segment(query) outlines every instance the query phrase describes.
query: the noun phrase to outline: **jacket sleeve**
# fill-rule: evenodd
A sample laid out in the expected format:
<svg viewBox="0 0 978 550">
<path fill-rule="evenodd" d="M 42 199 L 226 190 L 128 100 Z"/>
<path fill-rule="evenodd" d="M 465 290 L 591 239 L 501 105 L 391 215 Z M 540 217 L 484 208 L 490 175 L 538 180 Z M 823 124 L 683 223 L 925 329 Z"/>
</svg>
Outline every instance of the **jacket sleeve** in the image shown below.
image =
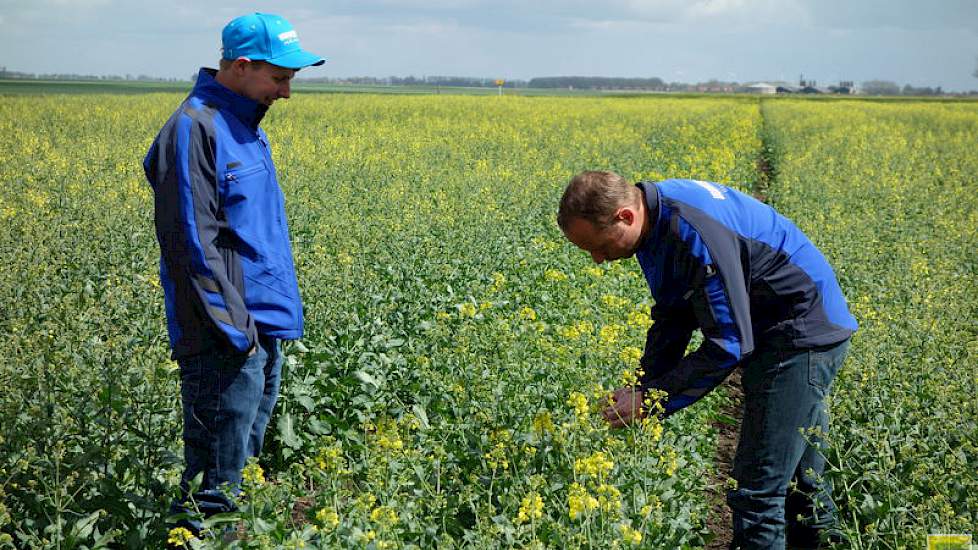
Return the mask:
<svg viewBox="0 0 978 550">
<path fill-rule="evenodd" d="M 220 211 L 213 128 L 184 111 L 174 121 L 167 136 L 162 133 L 148 154 L 144 166 L 155 191 L 156 209 L 155 219 L 162 257 L 168 272 L 173 279 L 176 292 L 182 293 L 175 302 L 195 310 L 177 313 L 182 316 L 192 315 L 211 327 L 214 335 L 228 344 L 228 351 L 247 352 L 257 342 L 257 331 L 253 319 L 247 310 L 243 297 L 230 280 L 228 267 L 217 245 L 218 233 L 223 223 Z"/>
<path fill-rule="evenodd" d="M 743 327 L 750 327 L 750 314 L 745 285 L 731 285 L 730 281 L 743 281 L 742 264 L 735 260 L 736 255 L 712 256 L 700 234 L 685 221 L 679 221 L 679 233 L 684 246 L 685 279 L 689 282 L 688 302 L 696 325 L 700 326 L 704 339 L 698 349 L 679 360 L 676 367 L 664 372 L 657 371 L 648 381 L 648 386 L 664 391 L 669 395 L 664 409 L 667 416 L 695 402 L 722 382 L 753 347 L 752 336 L 744 333 Z"/>
<path fill-rule="evenodd" d="M 695 318 L 687 302 L 677 307 L 668 307 L 657 303 L 651 310 L 652 325 L 648 330 L 644 353 L 640 361 L 642 374 L 639 387 L 648 388 L 652 380 L 662 376 L 677 367 L 684 355 L 696 325 Z"/>
</svg>

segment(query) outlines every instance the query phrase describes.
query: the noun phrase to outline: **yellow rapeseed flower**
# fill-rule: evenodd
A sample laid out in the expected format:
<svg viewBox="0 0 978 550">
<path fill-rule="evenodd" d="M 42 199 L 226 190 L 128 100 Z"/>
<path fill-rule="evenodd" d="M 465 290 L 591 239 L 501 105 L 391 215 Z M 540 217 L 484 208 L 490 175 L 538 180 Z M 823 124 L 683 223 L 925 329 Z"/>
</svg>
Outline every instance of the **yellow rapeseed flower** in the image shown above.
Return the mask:
<svg viewBox="0 0 978 550">
<path fill-rule="evenodd" d="M 503 274 L 498 272 L 492 273 L 493 282 L 489 289 L 489 293 L 495 293 L 499 291 L 504 287 L 506 282 L 506 278 Z"/>
<path fill-rule="evenodd" d="M 465 317 L 474 317 L 476 313 L 476 306 L 471 303 L 464 303 L 459 306 L 459 310 L 460 316 Z"/>
<path fill-rule="evenodd" d="M 622 349 L 619 354 L 619 358 L 627 365 L 634 365 L 639 362 L 643 354 L 642 349 L 632 346 L 627 346 Z"/>
<path fill-rule="evenodd" d="M 629 302 L 627 299 L 620 297 L 612 295 L 603 295 L 602 298 L 602 302 L 609 307 L 614 308 L 621 308 L 627 306 Z"/>
<path fill-rule="evenodd" d="M 607 512 L 618 512 L 621 507 L 621 503 L 620 499 L 621 495 L 620 491 L 615 486 L 605 483 L 601 483 L 595 490 L 600 508 Z"/>
<path fill-rule="evenodd" d="M 640 424 L 642 431 L 648 434 L 653 442 L 661 440 L 663 433 L 663 426 L 656 415 L 648 415 L 643 418 Z"/>
<path fill-rule="evenodd" d="M 570 519 L 574 520 L 581 516 L 587 514 L 598 507 L 598 500 L 588 492 L 586 488 L 579 483 L 573 482 L 568 489 L 568 511 Z"/>
<path fill-rule="evenodd" d="M 381 526 L 386 527 L 392 526 L 398 522 L 399 518 L 396 512 L 392 507 L 386 506 L 379 506 L 371 511 L 370 516 L 371 521 Z"/>
<path fill-rule="evenodd" d="M 587 417 L 589 410 L 587 397 L 579 392 L 572 392 L 566 402 L 574 411 L 579 419 Z"/>
<path fill-rule="evenodd" d="M 361 510 L 365 511 L 368 509 L 372 509 L 374 505 L 377 501 L 377 497 L 371 493 L 364 493 L 357 497 L 354 503 L 354 506 Z"/>
<path fill-rule="evenodd" d="M 402 450 L 404 446 L 397 423 L 393 419 L 383 418 L 378 421 L 376 427 L 376 442 L 378 446 L 385 450 L 398 451 Z"/>
<path fill-rule="evenodd" d="M 336 528 L 340 522 L 338 514 L 333 508 L 323 508 L 318 510 L 315 516 L 317 521 L 321 524 L 321 526 L 329 530 Z"/>
<path fill-rule="evenodd" d="M 186 544 L 196 539 L 196 538 L 190 530 L 182 527 L 177 527 L 170 530 L 168 534 L 167 543 L 174 545 L 181 545 L 186 546 Z"/>
<path fill-rule="evenodd" d="M 539 494 L 535 492 L 531 492 L 522 499 L 516 520 L 517 525 L 542 518 L 544 505 L 543 501 Z"/>
<path fill-rule="evenodd" d="M 632 368 L 627 368 L 622 372 L 621 379 L 624 386 L 635 386 L 638 382 L 638 376 L 636 370 Z"/>
<path fill-rule="evenodd" d="M 664 391 L 656 389 L 647 389 L 644 394 L 643 399 L 643 405 L 649 416 L 654 416 L 664 412 L 664 404 L 668 397 L 668 393 Z"/>
<path fill-rule="evenodd" d="M 674 448 L 667 448 L 660 457 L 660 464 L 664 464 L 664 470 L 667 476 L 673 476 L 678 468 L 678 455 Z"/>
<path fill-rule="evenodd" d="M 549 411 L 544 410 L 538 413 L 534 418 L 532 424 L 532 428 L 534 432 L 541 435 L 553 432 L 554 428 L 552 417 Z"/>
<path fill-rule="evenodd" d="M 600 340 L 605 344 L 610 345 L 616 343 L 625 332 L 625 327 L 617 324 L 613 324 L 611 325 L 606 325 L 601 328 L 599 334 Z"/>
<path fill-rule="evenodd" d="M 662 503 L 660 499 L 652 494 L 649 498 L 649 502 L 640 509 L 640 515 L 646 517 L 651 515 L 662 511 Z"/>
<path fill-rule="evenodd" d="M 520 310 L 520 317 L 527 320 L 533 321 L 537 319 L 537 315 L 534 309 L 528 306 L 524 307 Z"/>
<path fill-rule="evenodd" d="M 560 271 L 552 269 L 545 271 L 545 278 L 548 280 L 558 282 L 565 281 L 568 279 L 567 275 Z"/>
<path fill-rule="evenodd" d="M 627 524 L 623 523 L 618 525 L 622 536 L 622 542 L 627 545 L 637 545 L 641 543 L 643 536 L 641 532 L 633 528 Z"/>
<path fill-rule="evenodd" d="M 316 463 L 319 469 L 326 471 L 338 471 L 343 469 L 346 464 L 345 458 L 343 457 L 342 450 L 338 444 L 330 447 L 321 448 L 316 458 Z"/>
<path fill-rule="evenodd" d="M 614 467 L 614 462 L 602 451 L 597 451 L 588 457 L 575 460 L 574 469 L 576 474 L 590 476 L 596 479 L 603 479 L 607 477 Z"/>
<path fill-rule="evenodd" d="M 560 331 L 561 336 L 569 340 L 579 339 L 592 333 L 594 329 L 593 324 L 585 320 L 575 322 L 575 323 L 569 326 L 561 328 Z"/>
<path fill-rule="evenodd" d="M 508 449 L 505 443 L 499 442 L 494 445 L 490 449 L 484 456 L 490 469 L 496 470 L 497 469 L 508 470 L 509 466 L 509 454 Z"/>
<path fill-rule="evenodd" d="M 629 326 L 638 327 L 647 330 L 652 325 L 652 321 L 647 311 L 635 310 L 628 314 L 627 323 Z"/>
<path fill-rule="evenodd" d="M 265 483 L 264 471 L 260 465 L 256 462 L 251 462 L 242 469 L 242 478 L 245 483 L 257 486 L 259 486 Z"/>
</svg>

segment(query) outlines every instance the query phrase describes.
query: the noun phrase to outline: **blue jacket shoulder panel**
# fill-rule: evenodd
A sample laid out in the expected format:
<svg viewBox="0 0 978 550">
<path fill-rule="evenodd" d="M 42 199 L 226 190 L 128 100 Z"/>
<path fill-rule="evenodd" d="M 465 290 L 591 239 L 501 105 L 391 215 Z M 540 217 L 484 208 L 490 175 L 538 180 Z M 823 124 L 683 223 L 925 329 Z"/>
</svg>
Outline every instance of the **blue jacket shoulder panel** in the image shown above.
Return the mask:
<svg viewBox="0 0 978 550">
<path fill-rule="evenodd" d="M 730 371 L 759 345 L 777 345 L 800 348 L 842 341 L 856 328 L 844 325 L 850 317 L 830 266 L 802 232 L 773 209 L 740 192 L 715 183 L 690 180 L 669 180 L 655 184 L 640 184 L 650 205 L 658 214 L 651 232 L 636 254 L 656 302 L 643 360 L 643 387 L 654 387 L 668 392 L 667 414 L 689 405 L 720 383 Z M 703 346 L 688 355 L 681 356 L 693 330 L 698 328 L 704 333 Z M 831 308 L 841 303 L 843 325 L 833 323 Z"/>
<path fill-rule="evenodd" d="M 749 247 L 749 275 L 755 279 L 777 271 L 787 263 L 803 273 L 808 282 L 796 281 L 799 285 L 811 284 L 817 289 L 826 321 L 853 332 L 857 329 L 857 323 L 850 313 L 834 272 L 822 253 L 792 221 L 779 214 L 771 207 L 743 193 L 719 184 L 692 180 L 667 180 L 658 184 L 663 195 L 700 212 L 700 222 L 712 220 L 733 233 Z M 763 255 L 751 251 L 765 250 Z"/>
</svg>

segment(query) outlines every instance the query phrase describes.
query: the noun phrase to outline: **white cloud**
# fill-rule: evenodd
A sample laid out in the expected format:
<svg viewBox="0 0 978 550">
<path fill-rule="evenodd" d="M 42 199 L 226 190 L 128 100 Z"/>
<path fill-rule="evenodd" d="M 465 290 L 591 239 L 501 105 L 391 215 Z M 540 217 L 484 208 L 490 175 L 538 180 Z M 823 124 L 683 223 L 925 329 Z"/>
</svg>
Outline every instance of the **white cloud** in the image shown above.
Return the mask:
<svg viewBox="0 0 978 550">
<path fill-rule="evenodd" d="M 835 75 L 857 81 L 877 77 L 955 89 L 978 87 L 971 75 L 978 46 L 978 11 L 973 0 L 945 0 L 929 3 L 912 0 L 509 0 L 227 0 L 173 0 L 164 3 L 145 0 L 0 0 L 0 46 L 7 69 L 49 73 L 74 71 L 95 74 L 119 74 L 155 71 L 162 76 L 187 76 L 197 65 L 215 62 L 222 28 L 231 18 L 253 10 L 281 13 L 295 25 L 306 49 L 328 57 L 331 63 L 317 71 L 324 76 L 454 74 L 524 78 L 548 74 L 595 74 L 611 76 L 657 76 L 689 81 L 736 76 L 741 80 L 795 79 L 800 72 L 823 83 Z M 66 47 L 77 55 L 63 56 Z"/>
<path fill-rule="evenodd" d="M 727 24 L 768 25 L 782 24 L 787 25 L 802 25 L 807 24 L 812 20 L 805 3 L 801 0 L 697 0 L 686 4 L 686 17 L 692 21 L 702 21 L 707 20 L 722 21 Z"/>
<path fill-rule="evenodd" d="M 396 24 L 384 25 L 380 28 L 389 32 L 412 35 L 421 35 L 434 36 L 443 35 L 447 33 L 453 33 L 459 30 L 459 26 L 453 22 L 445 21 L 430 20 L 426 21 L 398 23 Z"/>
<path fill-rule="evenodd" d="M 45 4 L 53 6 L 57 8 L 72 8 L 85 10 L 90 9 L 94 9 L 109 5 L 111 4 L 111 0 L 43 0 L 37 3 L 44 5 Z"/>
<path fill-rule="evenodd" d="M 375 3 L 382 6 L 406 9 L 445 10 L 455 10 L 479 6 L 481 4 L 488 4 L 483 0 L 375 0 Z"/>
<path fill-rule="evenodd" d="M 601 33 L 637 32 L 644 29 L 648 29 L 649 23 L 644 21 L 624 20 L 603 20 L 581 19 L 574 19 L 569 22 L 569 26 L 573 29 Z"/>
</svg>

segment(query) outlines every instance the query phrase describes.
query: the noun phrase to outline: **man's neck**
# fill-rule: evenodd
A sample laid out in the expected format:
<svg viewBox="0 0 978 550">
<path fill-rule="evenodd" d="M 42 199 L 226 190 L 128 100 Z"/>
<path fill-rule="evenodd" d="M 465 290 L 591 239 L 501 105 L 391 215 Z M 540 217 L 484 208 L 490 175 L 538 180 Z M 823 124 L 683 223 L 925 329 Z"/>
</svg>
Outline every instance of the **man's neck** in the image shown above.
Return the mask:
<svg viewBox="0 0 978 550">
<path fill-rule="evenodd" d="M 218 70 L 214 76 L 214 80 L 229 90 L 235 93 L 241 95 L 235 84 L 230 74 L 226 71 L 222 70 Z"/>
<path fill-rule="evenodd" d="M 649 210 L 646 198 L 645 193 L 650 191 L 643 190 L 641 194 L 639 208 L 639 215 L 641 218 L 642 228 L 638 243 L 643 243 L 650 233 L 652 226 L 652 214 Z"/>
</svg>

